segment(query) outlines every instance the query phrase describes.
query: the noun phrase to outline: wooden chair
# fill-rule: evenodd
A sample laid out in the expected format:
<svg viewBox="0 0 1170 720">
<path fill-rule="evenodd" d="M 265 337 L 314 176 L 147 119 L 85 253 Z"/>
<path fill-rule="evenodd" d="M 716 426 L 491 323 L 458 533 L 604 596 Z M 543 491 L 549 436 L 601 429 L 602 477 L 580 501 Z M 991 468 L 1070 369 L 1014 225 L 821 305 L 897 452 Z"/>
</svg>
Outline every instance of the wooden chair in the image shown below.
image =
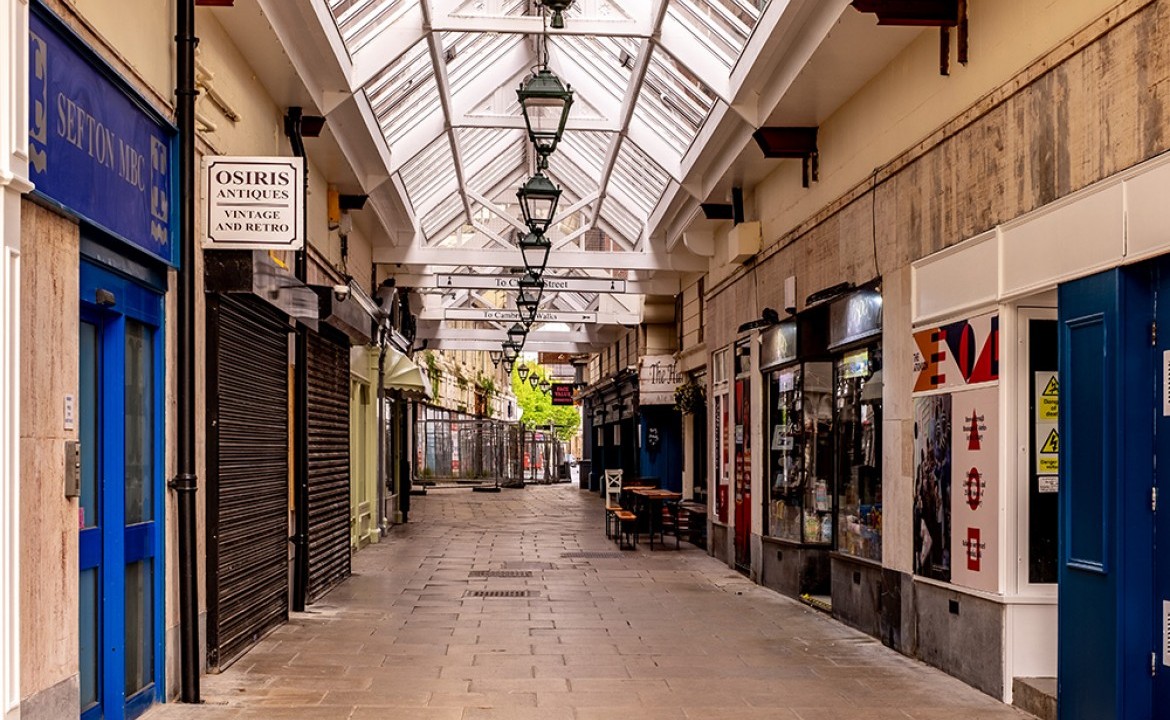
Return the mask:
<svg viewBox="0 0 1170 720">
<path fill-rule="evenodd" d="M 625 509 L 620 505 L 622 485 L 622 469 L 605 469 L 604 474 L 606 486 L 605 509 L 606 534 L 608 539 L 618 535 L 620 525 L 615 513 Z M 614 529 L 611 533 L 611 523 Z"/>
</svg>

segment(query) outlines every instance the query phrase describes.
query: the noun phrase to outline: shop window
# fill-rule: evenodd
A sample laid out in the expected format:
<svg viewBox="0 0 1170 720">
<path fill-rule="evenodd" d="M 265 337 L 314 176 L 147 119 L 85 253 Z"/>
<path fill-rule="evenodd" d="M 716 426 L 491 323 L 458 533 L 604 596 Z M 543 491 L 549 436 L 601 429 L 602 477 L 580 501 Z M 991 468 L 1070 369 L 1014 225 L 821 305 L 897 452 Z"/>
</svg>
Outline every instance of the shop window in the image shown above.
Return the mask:
<svg viewBox="0 0 1170 720">
<path fill-rule="evenodd" d="M 837 451 L 839 467 L 839 519 L 837 533 L 837 548 L 840 552 L 875 561 L 881 561 L 882 539 L 881 427 L 882 401 L 881 359 L 877 345 L 847 353 L 835 363 Z"/>
<path fill-rule="evenodd" d="M 833 495 L 832 491 L 833 453 L 832 435 L 833 413 L 832 365 L 828 362 L 811 362 L 769 373 L 767 388 L 768 418 L 768 469 L 767 532 L 774 537 L 812 545 L 829 545 L 833 539 Z"/>
</svg>

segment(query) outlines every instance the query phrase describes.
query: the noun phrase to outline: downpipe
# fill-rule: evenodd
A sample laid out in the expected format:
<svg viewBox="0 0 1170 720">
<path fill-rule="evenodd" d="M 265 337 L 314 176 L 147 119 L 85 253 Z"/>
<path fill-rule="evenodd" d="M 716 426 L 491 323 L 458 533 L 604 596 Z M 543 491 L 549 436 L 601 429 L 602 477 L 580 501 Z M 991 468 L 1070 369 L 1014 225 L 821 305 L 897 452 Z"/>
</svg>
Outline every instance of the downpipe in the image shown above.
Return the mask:
<svg viewBox="0 0 1170 720">
<path fill-rule="evenodd" d="M 308 384 L 308 338 L 306 325 L 297 321 L 294 340 L 293 480 L 296 531 L 293 537 L 294 550 L 293 595 L 291 605 L 294 611 L 303 612 L 306 605 L 309 569 L 308 546 L 308 435 L 307 430 L 308 408 L 307 396 Z M 285 118 L 285 132 L 295 157 L 306 158 L 302 132 L 302 111 L 300 107 L 290 107 Z M 294 272 L 296 279 L 303 283 L 307 282 L 307 253 L 303 248 L 295 252 Z M 304 190 L 307 198 L 309 181 L 307 161 L 304 170 Z M 308 242 L 307 209 L 301 219 L 304 226 L 304 239 Z"/>
<path fill-rule="evenodd" d="M 180 147 L 179 160 L 179 200 L 181 265 L 178 273 L 177 402 L 177 474 L 169 485 L 177 494 L 177 513 L 180 635 L 180 700 L 185 703 L 200 703 L 200 675 L 196 538 L 196 505 L 198 486 L 195 462 L 195 239 L 194 235 L 195 189 L 195 103 L 198 92 L 195 85 L 195 49 L 198 43 L 195 33 L 195 0 L 178 0 L 176 4 L 176 108 Z"/>
</svg>

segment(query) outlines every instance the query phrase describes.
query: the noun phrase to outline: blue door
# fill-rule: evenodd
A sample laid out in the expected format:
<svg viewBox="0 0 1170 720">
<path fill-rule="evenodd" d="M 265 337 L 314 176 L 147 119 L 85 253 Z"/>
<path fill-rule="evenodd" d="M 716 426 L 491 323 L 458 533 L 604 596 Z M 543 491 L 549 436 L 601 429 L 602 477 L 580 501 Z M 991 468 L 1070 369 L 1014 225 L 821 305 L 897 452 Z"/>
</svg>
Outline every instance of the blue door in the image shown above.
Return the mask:
<svg viewBox="0 0 1170 720">
<path fill-rule="evenodd" d="M 1061 381 L 1059 443 L 1061 480 L 1058 647 L 1058 706 L 1061 720 L 1122 720 L 1151 717 L 1155 671 L 1154 554 L 1153 510 L 1155 415 L 1161 415 L 1158 351 L 1151 334 L 1159 275 L 1157 266 L 1146 265 L 1109 271 L 1061 286 L 1059 294 L 1059 369 Z"/>
<path fill-rule="evenodd" d="M 162 507 L 162 296 L 111 272 L 83 263 L 81 269 L 81 314 L 79 330 L 79 371 L 78 426 L 82 448 L 79 520 L 79 597 L 81 718 L 117 720 L 135 717 L 162 697 L 162 594 L 163 572 L 161 547 Z"/>
</svg>

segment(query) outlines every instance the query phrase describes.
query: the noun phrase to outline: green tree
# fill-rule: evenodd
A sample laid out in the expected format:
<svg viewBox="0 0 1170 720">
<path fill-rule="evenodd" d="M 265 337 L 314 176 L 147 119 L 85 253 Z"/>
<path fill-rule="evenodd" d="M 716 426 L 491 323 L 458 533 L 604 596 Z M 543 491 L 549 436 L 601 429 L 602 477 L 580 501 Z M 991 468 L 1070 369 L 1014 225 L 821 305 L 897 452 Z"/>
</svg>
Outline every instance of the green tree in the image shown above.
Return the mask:
<svg viewBox="0 0 1170 720">
<path fill-rule="evenodd" d="M 554 425 L 557 437 L 562 441 L 568 441 L 579 432 L 581 418 L 577 406 L 552 406 L 551 394 L 546 394 L 538 388 L 533 388 L 528 381 L 521 381 L 514 369 L 511 378 L 513 392 L 522 411 L 521 424 L 530 429 L 546 427 L 550 424 Z M 548 372 L 543 366 L 525 361 L 530 373 L 542 379 L 548 379 Z"/>
</svg>

